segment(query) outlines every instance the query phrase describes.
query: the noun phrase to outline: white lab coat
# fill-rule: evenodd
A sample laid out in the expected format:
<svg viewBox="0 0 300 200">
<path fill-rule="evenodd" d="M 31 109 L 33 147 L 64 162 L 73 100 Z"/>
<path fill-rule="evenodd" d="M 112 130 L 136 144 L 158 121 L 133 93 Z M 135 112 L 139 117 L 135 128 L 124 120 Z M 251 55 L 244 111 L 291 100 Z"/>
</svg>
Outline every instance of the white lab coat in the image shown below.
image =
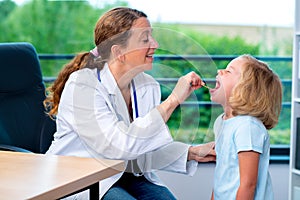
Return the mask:
<svg viewBox="0 0 300 200">
<path fill-rule="evenodd" d="M 159 179 L 153 172 L 158 169 L 193 175 L 196 172 L 197 162 L 193 161 L 187 161 L 187 154 L 189 145 L 173 141 L 168 128 L 156 107 L 160 102 L 161 95 L 159 84 L 150 76 L 144 73 L 139 74 L 133 79 L 135 87 L 138 111 L 138 118 L 135 117 L 136 113 L 133 91 L 131 84 L 131 93 L 134 121 L 131 123 L 126 105 L 123 97 L 112 74 L 106 64 L 100 72 L 101 83 L 98 79 L 97 70 L 85 68 L 72 73 L 65 85 L 60 102 L 56 121 L 57 125 L 57 131 L 54 135 L 54 140 L 46 154 L 51 154 L 98 158 L 127 160 L 137 159 L 138 165 L 144 172 L 145 177 L 150 181 L 156 184 L 163 185 Z M 121 176 L 123 172 L 100 182 L 100 199 L 104 194 Z"/>
</svg>

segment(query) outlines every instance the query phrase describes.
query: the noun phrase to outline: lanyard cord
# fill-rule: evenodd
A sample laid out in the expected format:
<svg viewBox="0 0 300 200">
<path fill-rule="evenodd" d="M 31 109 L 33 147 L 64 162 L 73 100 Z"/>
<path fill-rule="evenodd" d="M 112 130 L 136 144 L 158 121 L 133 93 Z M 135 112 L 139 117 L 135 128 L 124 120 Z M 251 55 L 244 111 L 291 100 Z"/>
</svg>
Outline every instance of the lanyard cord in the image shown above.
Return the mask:
<svg viewBox="0 0 300 200">
<path fill-rule="evenodd" d="M 137 97 L 135 87 L 134 81 L 132 80 L 133 95 L 134 99 L 134 103 L 136 118 L 140 117 L 139 116 L 138 109 L 137 101 Z"/>
</svg>

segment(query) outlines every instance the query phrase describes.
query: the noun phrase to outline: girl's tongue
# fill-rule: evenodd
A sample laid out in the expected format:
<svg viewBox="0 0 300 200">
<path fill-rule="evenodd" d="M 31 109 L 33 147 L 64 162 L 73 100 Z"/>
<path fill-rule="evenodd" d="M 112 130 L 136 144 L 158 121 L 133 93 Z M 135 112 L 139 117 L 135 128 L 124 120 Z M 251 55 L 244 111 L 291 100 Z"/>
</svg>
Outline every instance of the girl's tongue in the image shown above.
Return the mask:
<svg viewBox="0 0 300 200">
<path fill-rule="evenodd" d="M 218 81 L 216 78 L 216 83 L 215 88 L 211 89 L 210 91 L 211 93 L 214 92 L 218 89 L 219 89 L 220 85 L 219 79 Z"/>
</svg>

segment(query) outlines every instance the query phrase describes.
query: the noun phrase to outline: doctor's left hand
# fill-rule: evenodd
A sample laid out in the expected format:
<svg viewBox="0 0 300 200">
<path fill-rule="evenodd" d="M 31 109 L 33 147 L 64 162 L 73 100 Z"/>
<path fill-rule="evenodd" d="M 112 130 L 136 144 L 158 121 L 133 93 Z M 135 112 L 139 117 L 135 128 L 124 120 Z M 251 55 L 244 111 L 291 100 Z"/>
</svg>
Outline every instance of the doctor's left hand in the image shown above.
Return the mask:
<svg viewBox="0 0 300 200">
<path fill-rule="evenodd" d="M 210 142 L 208 143 L 202 144 L 195 146 L 191 146 L 188 151 L 188 160 L 194 160 L 200 162 L 206 162 L 215 161 L 216 159 L 216 155 L 214 147 L 215 147 L 215 142 Z"/>
</svg>

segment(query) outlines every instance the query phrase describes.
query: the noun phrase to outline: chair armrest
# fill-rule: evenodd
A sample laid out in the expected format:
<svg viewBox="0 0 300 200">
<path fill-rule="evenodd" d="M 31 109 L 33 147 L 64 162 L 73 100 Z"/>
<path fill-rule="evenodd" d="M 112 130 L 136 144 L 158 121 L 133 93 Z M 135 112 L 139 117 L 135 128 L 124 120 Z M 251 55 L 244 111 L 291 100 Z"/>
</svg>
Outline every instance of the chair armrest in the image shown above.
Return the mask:
<svg viewBox="0 0 300 200">
<path fill-rule="evenodd" d="M 0 150 L 7 151 L 21 152 L 28 153 L 32 153 L 32 152 L 23 148 L 18 147 L 10 145 L 2 144 L 0 144 Z"/>
</svg>

